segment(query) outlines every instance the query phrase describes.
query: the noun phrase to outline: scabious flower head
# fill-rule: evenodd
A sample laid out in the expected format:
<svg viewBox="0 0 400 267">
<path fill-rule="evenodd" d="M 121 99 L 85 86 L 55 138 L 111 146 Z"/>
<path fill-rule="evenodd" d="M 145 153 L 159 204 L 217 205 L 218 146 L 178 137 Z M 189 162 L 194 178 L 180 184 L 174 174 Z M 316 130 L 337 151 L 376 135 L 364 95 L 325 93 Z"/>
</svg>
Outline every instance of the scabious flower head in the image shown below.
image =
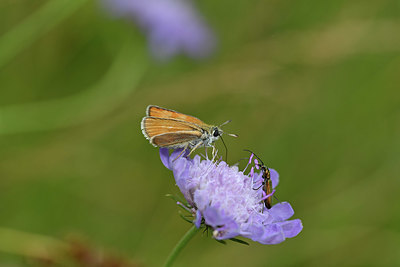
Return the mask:
<svg viewBox="0 0 400 267">
<path fill-rule="evenodd" d="M 195 215 L 194 224 L 198 227 L 203 223 L 213 229 L 213 237 L 219 240 L 228 239 L 240 235 L 263 244 L 277 244 L 297 235 L 303 228 L 300 219 L 288 220 L 294 213 L 290 204 L 286 202 L 279 203 L 267 210 L 262 200 L 266 197 L 261 188 L 253 187 L 263 181 L 262 174 L 253 171 L 253 175 L 246 175 L 235 166 L 229 166 L 226 162 L 222 161 L 217 164 L 209 159 L 202 160 L 197 154 L 193 159 L 183 156 L 176 159 L 181 151 L 177 150 L 170 155 L 168 149 L 160 148 L 160 156 L 163 164 L 173 172 L 177 185 L 192 208 Z M 278 173 L 270 168 L 273 187 L 277 186 L 279 179 Z"/>
<path fill-rule="evenodd" d="M 109 11 L 116 16 L 131 19 L 141 27 L 146 34 L 149 42 L 149 46 L 152 53 L 155 58 L 161 60 L 166 60 L 176 55 L 181 53 L 196 59 L 207 57 L 212 53 L 215 47 L 215 39 L 214 35 L 203 19 L 194 7 L 191 1 L 185 0 L 102 0 Z"/>
</svg>

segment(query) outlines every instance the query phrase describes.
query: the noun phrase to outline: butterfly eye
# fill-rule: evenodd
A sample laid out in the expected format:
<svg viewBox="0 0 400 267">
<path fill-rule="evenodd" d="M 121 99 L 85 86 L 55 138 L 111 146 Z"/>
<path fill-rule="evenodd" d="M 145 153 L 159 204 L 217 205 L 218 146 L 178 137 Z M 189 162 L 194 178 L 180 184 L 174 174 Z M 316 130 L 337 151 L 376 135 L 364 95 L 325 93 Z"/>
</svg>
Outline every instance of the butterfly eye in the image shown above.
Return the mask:
<svg viewBox="0 0 400 267">
<path fill-rule="evenodd" d="M 216 137 L 220 136 L 220 134 L 218 130 L 219 129 L 215 129 L 213 132 L 213 136 Z"/>
</svg>

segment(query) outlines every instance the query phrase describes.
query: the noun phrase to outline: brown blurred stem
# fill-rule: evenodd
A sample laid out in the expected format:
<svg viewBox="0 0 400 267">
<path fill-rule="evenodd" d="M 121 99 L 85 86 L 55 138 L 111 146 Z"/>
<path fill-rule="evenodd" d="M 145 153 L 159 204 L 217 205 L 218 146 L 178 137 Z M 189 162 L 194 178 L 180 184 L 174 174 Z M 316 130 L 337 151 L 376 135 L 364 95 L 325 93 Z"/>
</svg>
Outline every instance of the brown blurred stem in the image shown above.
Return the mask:
<svg viewBox="0 0 400 267">
<path fill-rule="evenodd" d="M 51 237 L 19 231 L 12 229 L 0 227 L 0 251 L 7 253 L 14 254 L 29 258 L 41 260 L 50 260 L 53 262 L 55 261 L 62 266 L 65 266 L 63 257 L 61 254 L 62 251 L 66 251 L 68 247 L 66 243 Z"/>
</svg>

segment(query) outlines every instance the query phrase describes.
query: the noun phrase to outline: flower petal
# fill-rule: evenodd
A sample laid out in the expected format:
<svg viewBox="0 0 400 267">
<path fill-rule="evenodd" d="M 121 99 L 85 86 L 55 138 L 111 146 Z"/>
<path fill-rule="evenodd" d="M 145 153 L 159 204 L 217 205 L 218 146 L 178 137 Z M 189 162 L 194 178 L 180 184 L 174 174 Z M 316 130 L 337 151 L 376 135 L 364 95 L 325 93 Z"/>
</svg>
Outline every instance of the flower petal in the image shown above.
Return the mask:
<svg viewBox="0 0 400 267">
<path fill-rule="evenodd" d="M 250 164 L 251 163 L 254 156 L 254 155 L 252 152 L 251 155 L 250 155 L 248 164 Z"/>
<path fill-rule="evenodd" d="M 274 188 L 278 185 L 279 181 L 279 176 L 278 172 L 274 169 L 270 169 L 272 168 L 268 169 L 270 170 L 270 176 L 272 184 L 273 189 Z"/>
<path fill-rule="evenodd" d="M 186 178 L 188 178 L 188 174 L 190 174 L 185 172 L 188 172 L 188 166 L 189 162 L 187 160 L 180 158 L 178 158 L 172 163 L 171 160 L 170 161 L 171 166 L 172 165 L 172 169 L 175 177 Z M 175 155 L 172 154 L 170 159 Z"/>
<path fill-rule="evenodd" d="M 282 242 L 285 240 L 285 236 L 283 231 L 281 227 L 279 225 L 275 224 L 270 224 L 265 227 L 263 235 L 257 240 L 259 242 L 263 244 L 277 244 Z"/>
<path fill-rule="evenodd" d="M 165 148 L 160 148 L 159 150 L 160 158 L 164 166 L 169 169 L 172 170 L 172 166 L 171 168 L 169 160 L 170 156 L 169 153 L 169 149 Z"/>
<path fill-rule="evenodd" d="M 199 228 L 200 228 L 202 219 L 202 217 L 201 213 L 198 209 L 196 212 L 196 216 L 194 222 L 193 222 L 196 227 Z"/>
<path fill-rule="evenodd" d="M 227 239 L 232 238 L 238 235 L 239 235 L 239 225 L 232 219 L 228 221 L 221 227 L 216 227 L 213 233 L 213 235 L 216 239 L 220 240 L 223 239 Z"/>
<path fill-rule="evenodd" d="M 255 158 L 254 161 L 255 166 L 257 170 L 260 169 L 258 160 Z"/>
<path fill-rule="evenodd" d="M 283 221 L 288 219 L 293 216 L 294 212 L 294 211 L 291 206 L 288 202 L 283 202 L 281 203 L 275 204 L 272 208 L 268 210 L 271 216 L 273 216 L 274 220 L 277 221 Z"/>
<path fill-rule="evenodd" d="M 207 205 L 209 205 L 209 200 L 207 196 L 208 196 L 208 194 L 206 190 L 197 190 L 194 192 L 194 196 L 193 199 L 196 204 L 196 207 L 200 210 L 205 210 Z"/>
<path fill-rule="evenodd" d="M 176 184 L 179 188 L 190 205 L 193 206 L 193 197 L 189 187 L 188 180 L 190 180 L 190 172 L 191 162 L 186 159 L 187 158 L 180 157 L 174 161 L 170 160 L 170 164 L 172 165 L 172 169 L 173 171 Z M 172 152 L 170 159 L 172 158 L 173 158 L 174 154 Z"/>
<path fill-rule="evenodd" d="M 286 238 L 291 238 L 296 236 L 302 231 L 303 227 L 302 223 L 300 219 L 297 219 L 293 220 L 276 223 L 281 226 Z"/>
<path fill-rule="evenodd" d="M 217 227 L 223 225 L 227 222 L 226 218 L 223 218 L 221 213 L 216 207 L 208 206 L 208 208 L 207 206 L 203 212 L 203 215 L 205 219 L 207 225 L 209 225 L 213 227 Z"/>
</svg>

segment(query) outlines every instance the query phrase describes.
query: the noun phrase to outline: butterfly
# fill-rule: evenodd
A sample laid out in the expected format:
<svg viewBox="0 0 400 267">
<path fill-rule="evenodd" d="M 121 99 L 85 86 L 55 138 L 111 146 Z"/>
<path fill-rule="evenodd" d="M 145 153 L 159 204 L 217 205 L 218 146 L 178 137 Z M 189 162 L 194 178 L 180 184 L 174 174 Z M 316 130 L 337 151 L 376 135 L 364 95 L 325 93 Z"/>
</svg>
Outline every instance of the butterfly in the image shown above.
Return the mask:
<svg viewBox="0 0 400 267">
<path fill-rule="evenodd" d="M 195 117 L 172 110 L 153 105 L 149 105 L 146 110 L 146 115 L 141 122 L 141 129 L 144 135 L 154 147 L 177 149 L 183 148 L 182 152 L 178 155 L 177 159 L 186 149 L 191 149 L 188 155 L 189 155 L 200 146 L 213 147 L 213 155 L 215 150 L 214 142 L 220 138 L 224 132 L 220 128 L 231 121 L 229 120 L 219 126 L 211 125 L 207 124 Z M 227 134 L 231 136 L 238 137 L 234 134 Z"/>
</svg>

